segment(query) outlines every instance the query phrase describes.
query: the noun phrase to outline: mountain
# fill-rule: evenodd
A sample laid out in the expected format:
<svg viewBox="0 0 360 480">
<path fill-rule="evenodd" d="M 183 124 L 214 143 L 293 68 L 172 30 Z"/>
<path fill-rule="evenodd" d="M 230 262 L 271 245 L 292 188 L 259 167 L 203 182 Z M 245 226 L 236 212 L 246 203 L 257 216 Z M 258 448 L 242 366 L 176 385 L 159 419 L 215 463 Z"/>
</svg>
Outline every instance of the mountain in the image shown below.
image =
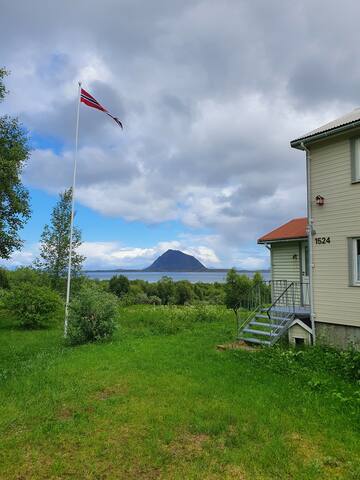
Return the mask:
<svg viewBox="0 0 360 480">
<path fill-rule="evenodd" d="M 159 257 L 148 267 L 144 269 L 144 271 L 155 272 L 196 272 L 207 271 L 207 268 L 193 256 L 184 253 L 178 250 L 173 250 L 169 249 L 163 254 Z"/>
</svg>

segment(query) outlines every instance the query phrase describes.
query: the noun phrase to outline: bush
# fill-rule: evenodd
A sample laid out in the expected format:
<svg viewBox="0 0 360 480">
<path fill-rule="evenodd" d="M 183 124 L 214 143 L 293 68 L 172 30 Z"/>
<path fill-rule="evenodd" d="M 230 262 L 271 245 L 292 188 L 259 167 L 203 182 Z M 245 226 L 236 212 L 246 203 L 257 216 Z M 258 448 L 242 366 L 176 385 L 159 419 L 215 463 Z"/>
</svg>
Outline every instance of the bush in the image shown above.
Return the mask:
<svg viewBox="0 0 360 480">
<path fill-rule="evenodd" d="M 117 311 L 117 300 L 114 295 L 103 291 L 102 289 L 91 286 L 85 285 L 70 304 L 68 323 L 68 342 L 72 345 L 98 341 L 111 338 L 116 328 L 115 319 Z"/>
<path fill-rule="evenodd" d="M 110 279 L 109 284 L 109 291 L 119 297 L 121 297 L 128 293 L 130 288 L 130 283 L 128 279 L 128 278 L 123 275 L 117 275 L 119 276 L 114 276 Z"/>
<path fill-rule="evenodd" d="M 175 299 L 174 301 L 175 290 L 175 286 L 173 280 L 169 277 L 165 276 L 161 278 L 161 280 L 157 282 L 157 293 L 153 293 L 160 298 L 162 303 L 164 305 L 177 303 Z"/>
<path fill-rule="evenodd" d="M 148 304 L 155 305 L 161 305 L 161 300 L 158 296 L 154 295 L 150 295 L 149 297 L 148 295 Z"/>
<path fill-rule="evenodd" d="M 317 373 L 332 373 L 351 382 L 360 382 L 360 352 L 353 349 L 341 351 L 331 347 L 321 346 L 314 346 L 305 348 L 301 350 L 279 346 L 269 349 L 264 349 L 261 353 L 261 362 L 281 372 L 297 373 L 313 375 Z"/>
<path fill-rule="evenodd" d="M 3 305 L 13 319 L 18 320 L 21 327 L 28 329 L 44 328 L 47 327 L 57 319 L 61 312 L 63 304 L 58 294 L 47 287 L 34 285 L 30 283 L 26 282 L 15 287 L 4 297 Z"/>
<path fill-rule="evenodd" d="M 194 295 L 194 290 L 192 285 L 189 281 L 185 280 L 183 280 L 175 283 L 175 303 L 178 305 L 184 305 L 188 303 L 193 299 Z"/>
<path fill-rule="evenodd" d="M 24 283 L 30 283 L 33 285 L 42 286 L 46 286 L 50 287 L 50 279 L 47 273 L 38 271 L 33 268 L 29 267 L 19 267 L 13 271 L 9 271 L 8 275 L 10 286 L 10 288 L 21 285 Z"/>
</svg>

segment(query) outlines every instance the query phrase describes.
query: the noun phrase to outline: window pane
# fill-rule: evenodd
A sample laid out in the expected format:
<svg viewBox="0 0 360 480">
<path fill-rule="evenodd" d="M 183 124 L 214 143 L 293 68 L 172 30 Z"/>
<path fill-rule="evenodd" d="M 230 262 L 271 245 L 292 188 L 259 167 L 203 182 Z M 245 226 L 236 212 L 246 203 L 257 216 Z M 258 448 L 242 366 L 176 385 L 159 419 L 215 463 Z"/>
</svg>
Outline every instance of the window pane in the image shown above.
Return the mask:
<svg viewBox="0 0 360 480">
<path fill-rule="evenodd" d="M 356 242 L 356 257 L 357 261 L 356 276 L 356 281 L 360 282 L 360 240 L 359 238 Z"/>
<path fill-rule="evenodd" d="M 354 162 L 355 162 L 354 166 L 355 180 L 360 180 L 360 138 L 357 138 L 355 141 L 354 156 L 355 154 Z"/>
</svg>

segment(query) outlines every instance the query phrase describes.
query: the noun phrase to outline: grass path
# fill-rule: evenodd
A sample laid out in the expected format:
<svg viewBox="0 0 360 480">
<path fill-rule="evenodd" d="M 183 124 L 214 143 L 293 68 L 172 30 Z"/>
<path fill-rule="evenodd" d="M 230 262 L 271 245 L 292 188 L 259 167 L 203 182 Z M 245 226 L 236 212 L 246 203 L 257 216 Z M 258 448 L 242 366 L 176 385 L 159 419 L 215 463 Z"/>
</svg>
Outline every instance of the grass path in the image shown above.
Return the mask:
<svg viewBox="0 0 360 480">
<path fill-rule="evenodd" d="M 170 336 L 119 336 L 113 343 L 72 348 L 62 347 L 60 331 L 28 332 L 0 330 L 0 479 L 142 479 L 360 479 L 359 434 L 350 416 L 321 393 L 300 386 L 298 380 L 267 369 L 259 369 L 251 352 L 217 352 L 214 346 L 231 338 L 230 323 L 203 324 Z"/>
</svg>

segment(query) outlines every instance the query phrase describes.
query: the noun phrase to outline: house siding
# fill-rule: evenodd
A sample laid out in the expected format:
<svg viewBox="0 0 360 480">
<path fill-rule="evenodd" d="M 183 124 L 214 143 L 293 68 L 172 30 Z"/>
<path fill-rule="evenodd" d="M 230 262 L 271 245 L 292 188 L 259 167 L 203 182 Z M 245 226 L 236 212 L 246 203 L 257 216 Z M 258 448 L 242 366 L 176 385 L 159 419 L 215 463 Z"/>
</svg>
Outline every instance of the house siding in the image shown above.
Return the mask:
<svg viewBox="0 0 360 480">
<path fill-rule="evenodd" d="M 348 238 L 360 236 L 360 184 L 351 184 L 351 147 L 349 138 L 343 138 L 316 145 L 311 147 L 310 160 L 310 168 L 312 211 L 315 232 L 313 242 L 313 286 L 315 321 L 319 322 L 360 327 L 360 288 L 349 285 L 349 269 Z M 330 243 L 318 244 L 314 241 L 316 237 L 330 237 Z M 318 194 L 325 198 L 325 206 L 317 206 L 315 200 Z"/>
<path fill-rule="evenodd" d="M 300 254 L 299 241 L 288 241 L 286 242 L 279 242 L 271 244 L 271 258 L 272 280 L 286 280 L 290 282 L 300 282 Z M 295 254 L 297 258 L 294 258 Z"/>
</svg>

